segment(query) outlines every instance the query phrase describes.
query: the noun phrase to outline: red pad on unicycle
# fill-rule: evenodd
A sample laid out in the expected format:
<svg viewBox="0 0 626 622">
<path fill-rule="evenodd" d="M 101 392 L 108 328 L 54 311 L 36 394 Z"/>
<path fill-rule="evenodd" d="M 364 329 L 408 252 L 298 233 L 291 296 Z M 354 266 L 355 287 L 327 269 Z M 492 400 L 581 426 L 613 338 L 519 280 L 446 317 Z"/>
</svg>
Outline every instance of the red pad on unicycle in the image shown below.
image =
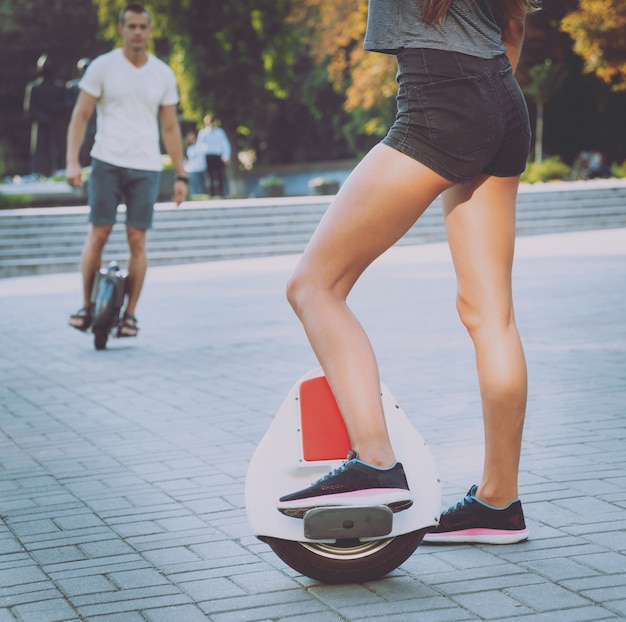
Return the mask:
<svg viewBox="0 0 626 622">
<path fill-rule="evenodd" d="M 347 431 L 337 403 L 325 377 L 321 376 L 304 381 L 300 385 L 299 390 L 302 444 L 303 450 L 304 461 L 336 460 L 345 459 L 350 447 L 350 443 Z"/>
</svg>

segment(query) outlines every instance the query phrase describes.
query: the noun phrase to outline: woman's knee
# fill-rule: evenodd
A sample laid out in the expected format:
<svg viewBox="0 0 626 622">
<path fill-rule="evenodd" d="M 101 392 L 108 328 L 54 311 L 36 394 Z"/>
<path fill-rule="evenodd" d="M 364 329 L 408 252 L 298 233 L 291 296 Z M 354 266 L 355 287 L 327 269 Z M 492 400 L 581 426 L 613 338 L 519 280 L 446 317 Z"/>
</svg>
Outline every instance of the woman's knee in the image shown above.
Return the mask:
<svg viewBox="0 0 626 622">
<path fill-rule="evenodd" d="M 471 336 L 475 335 L 481 330 L 486 328 L 493 329 L 506 328 L 513 320 L 513 312 L 512 303 L 509 301 L 491 299 L 486 296 L 480 299 L 475 299 L 457 292 L 456 306 L 458 314 L 461 321 Z"/>
<path fill-rule="evenodd" d="M 286 288 L 286 296 L 289 303 L 295 312 L 298 314 L 298 310 L 305 305 L 305 300 L 307 297 L 307 279 L 301 271 L 296 270 L 287 281 Z"/>
<path fill-rule="evenodd" d="M 480 325 L 480 314 L 470 300 L 458 293 L 457 292 L 456 303 L 456 308 L 461 322 L 470 333 L 470 334 Z"/>
<path fill-rule="evenodd" d="M 297 315 L 301 317 L 302 310 L 309 308 L 320 298 L 333 293 L 330 289 L 325 287 L 315 270 L 310 270 L 302 266 L 298 266 L 289 279 L 286 285 L 286 296 L 289 303 Z"/>
</svg>

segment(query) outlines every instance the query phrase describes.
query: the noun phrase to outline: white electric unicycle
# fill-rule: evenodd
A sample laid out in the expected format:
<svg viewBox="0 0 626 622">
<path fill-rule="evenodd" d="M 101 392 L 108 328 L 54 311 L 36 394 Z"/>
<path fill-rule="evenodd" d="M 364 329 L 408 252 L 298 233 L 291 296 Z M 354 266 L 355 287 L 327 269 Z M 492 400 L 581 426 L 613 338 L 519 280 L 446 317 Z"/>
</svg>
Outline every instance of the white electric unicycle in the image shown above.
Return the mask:
<svg viewBox="0 0 626 622">
<path fill-rule="evenodd" d="M 385 386 L 381 386 L 382 399 L 389 435 L 397 458 L 403 465 L 414 500 L 411 508 L 395 513 L 386 506 L 336 506 L 311 509 L 301 518 L 288 517 L 275 508 L 279 497 L 303 488 L 343 463 L 350 448 L 347 432 L 332 392 L 321 370 L 317 369 L 306 374 L 291 389 L 252 458 L 247 471 L 245 497 L 248 520 L 255 535 L 268 544 L 283 561 L 302 574 L 327 583 L 361 582 L 382 577 L 402 564 L 418 547 L 424 535 L 437 524 L 441 505 L 441 491 L 433 457 L 427 445 Z"/>
</svg>

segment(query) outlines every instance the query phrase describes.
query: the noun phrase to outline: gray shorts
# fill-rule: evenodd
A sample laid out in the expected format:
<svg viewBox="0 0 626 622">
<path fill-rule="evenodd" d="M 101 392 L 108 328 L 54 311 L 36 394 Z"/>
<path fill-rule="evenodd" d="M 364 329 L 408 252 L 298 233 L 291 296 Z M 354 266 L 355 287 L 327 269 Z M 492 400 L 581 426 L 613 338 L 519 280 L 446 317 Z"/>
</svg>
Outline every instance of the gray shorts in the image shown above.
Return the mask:
<svg viewBox="0 0 626 622">
<path fill-rule="evenodd" d="M 141 170 L 119 167 L 97 160 L 93 158 L 91 175 L 89 181 L 89 197 L 90 213 L 89 222 L 95 225 L 115 225 L 117 208 L 120 203 L 126 203 L 126 225 L 143 230 L 151 228 L 153 218 L 154 206 L 158 197 L 160 172 Z"/>
<path fill-rule="evenodd" d="M 501 177 L 518 176 L 525 169 L 530 148 L 531 136 L 527 105 L 506 56 L 484 59 L 454 52 L 425 49 L 405 49 L 398 54 L 398 75 L 397 116 L 383 143 L 400 151 L 421 162 L 445 178 L 456 183 L 469 183 L 479 172 Z"/>
</svg>

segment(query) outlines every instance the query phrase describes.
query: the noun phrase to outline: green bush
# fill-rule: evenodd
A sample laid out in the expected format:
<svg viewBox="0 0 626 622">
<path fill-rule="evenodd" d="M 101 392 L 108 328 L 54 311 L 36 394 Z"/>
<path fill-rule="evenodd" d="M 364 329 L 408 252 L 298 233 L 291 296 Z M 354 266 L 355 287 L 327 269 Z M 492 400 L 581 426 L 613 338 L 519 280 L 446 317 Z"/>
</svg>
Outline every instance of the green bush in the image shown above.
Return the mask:
<svg viewBox="0 0 626 622">
<path fill-rule="evenodd" d="M 259 181 L 261 188 L 268 188 L 285 187 L 285 180 L 282 178 L 270 174 L 270 175 L 261 178 Z"/>
<path fill-rule="evenodd" d="M 571 175 L 571 167 L 564 163 L 559 156 L 553 156 L 540 162 L 529 162 L 524 172 L 521 177 L 521 181 L 527 183 L 533 183 L 546 182 L 560 180 L 567 180 Z"/>
<path fill-rule="evenodd" d="M 325 177 L 316 177 L 308 182 L 309 189 L 315 194 L 320 195 L 326 195 L 335 194 L 338 192 L 340 185 L 338 181 L 334 179 Z"/>
<path fill-rule="evenodd" d="M 271 174 L 260 179 L 259 182 L 260 187 L 264 196 L 269 197 L 279 197 L 284 196 L 285 186 L 285 179 L 276 176 Z"/>
<path fill-rule="evenodd" d="M 611 173 L 612 177 L 621 178 L 626 178 L 626 160 L 620 164 L 614 162 L 611 166 Z"/>
<path fill-rule="evenodd" d="M 27 207 L 31 205 L 33 198 L 30 194 L 6 194 L 0 193 L 0 209 L 10 209 Z"/>
</svg>

